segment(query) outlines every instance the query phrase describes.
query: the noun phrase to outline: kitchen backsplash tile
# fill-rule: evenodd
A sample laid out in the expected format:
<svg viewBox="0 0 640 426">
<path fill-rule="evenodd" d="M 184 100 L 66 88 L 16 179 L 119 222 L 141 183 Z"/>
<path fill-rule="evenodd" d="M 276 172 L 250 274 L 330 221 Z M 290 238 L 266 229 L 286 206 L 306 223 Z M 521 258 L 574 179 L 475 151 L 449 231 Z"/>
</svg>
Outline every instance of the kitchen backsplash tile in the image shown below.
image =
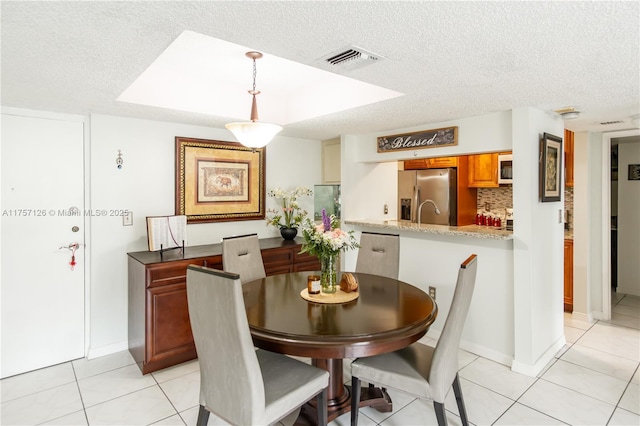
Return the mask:
<svg viewBox="0 0 640 426">
<path fill-rule="evenodd" d="M 513 198 L 512 185 L 494 188 L 478 188 L 477 195 L 477 211 L 485 214 L 489 212 L 496 216 L 504 219 L 505 215 L 505 208 L 513 208 Z"/>
<path fill-rule="evenodd" d="M 568 225 L 567 230 L 573 230 L 573 195 L 574 191 L 573 187 L 565 187 L 565 194 L 564 203 L 566 214 L 565 218 L 566 220 L 566 224 Z"/>
<path fill-rule="evenodd" d="M 495 188 L 478 188 L 477 195 L 477 211 L 486 214 L 490 212 L 494 215 L 504 219 L 506 208 L 513 208 L 513 197 L 512 186 L 506 186 Z M 569 229 L 573 229 L 573 187 L 565 187 L 565 193 L 564 206 L 567 213 L 566 220 L 569 226 Z"/>
</svg>

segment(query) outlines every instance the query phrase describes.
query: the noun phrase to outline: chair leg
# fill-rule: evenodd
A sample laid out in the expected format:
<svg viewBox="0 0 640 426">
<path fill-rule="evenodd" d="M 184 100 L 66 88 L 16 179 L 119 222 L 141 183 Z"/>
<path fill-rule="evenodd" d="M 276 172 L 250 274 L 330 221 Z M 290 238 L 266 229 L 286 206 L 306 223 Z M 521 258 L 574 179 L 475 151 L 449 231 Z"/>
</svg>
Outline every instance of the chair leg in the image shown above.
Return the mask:
<svg viewBox="0 0 640 426">
<path fill-rule="evenodd" d="M 326 387 L 322 392 L 318 394 L 316 398 L 317 406 L 317 420 L 319 426 L 326 426 L 328 419 L 328 391 Z"/>
<path fill-rule="evenodd" d="M 206 426 L 208 422 L 210 412 L 202 405 L 200 405 L 198 415 L 196 426 Z"/>
<path fill-rule="evenodd" d="M 453 384 L 453 388 L 461 420 L 462 426 L 468 426 L 468 420 L 465 406 L 462 393 L 458 375 L 457 372 Z"/>
<path fill-rule="evenodd" d="M 438 424 L 440 426 L 447 426 L 447 420 L 443 402 L 442 404 L 435 401 L 434 402 L 434 407 Z"/>
<path fill-rule="evenodd" d="M 360 398 L 361 390 L 361 382 L 359 378 L 352 376 L 352 380 L 351 409 L 351 426 L 357 426 L 358 421 L 359 407 Z"/>
</svg>

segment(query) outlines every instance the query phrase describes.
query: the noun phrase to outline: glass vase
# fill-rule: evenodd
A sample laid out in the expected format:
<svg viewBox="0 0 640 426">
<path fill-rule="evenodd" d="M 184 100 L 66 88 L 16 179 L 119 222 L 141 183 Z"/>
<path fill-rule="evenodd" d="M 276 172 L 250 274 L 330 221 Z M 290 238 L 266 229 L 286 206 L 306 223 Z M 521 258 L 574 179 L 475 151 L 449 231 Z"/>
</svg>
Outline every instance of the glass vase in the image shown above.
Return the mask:
<svg viewBox="0 0 640 426">
<path fill-rule="evenodd" d="M 320 258 L 321 266 L 321 289 L 322 293 L 335 293 L 337 289 L 337 273 L 336 269 L 337 265 L 337 254 L 332 254 L 328 255 L 325 255 Z"/>
</svg>

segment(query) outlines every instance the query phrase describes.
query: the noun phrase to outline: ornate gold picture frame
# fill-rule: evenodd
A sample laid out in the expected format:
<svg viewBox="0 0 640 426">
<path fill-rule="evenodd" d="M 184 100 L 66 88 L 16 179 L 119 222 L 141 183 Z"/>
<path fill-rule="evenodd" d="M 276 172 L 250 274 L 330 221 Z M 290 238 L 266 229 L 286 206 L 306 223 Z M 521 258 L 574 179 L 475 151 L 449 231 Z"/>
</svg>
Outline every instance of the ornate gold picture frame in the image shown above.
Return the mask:
<svg viewBox="0 0 640 426">
<path fill-rule="evenodd" d="M 198 223 L 265 219 L 265 186 L 266 150 L 262 148 L 253 150 L 235 142 L 227 142 L 180 137 L 176 137 L 176 172 L 175 215 L 187 215 L 187 223 Z"/>
</svg>

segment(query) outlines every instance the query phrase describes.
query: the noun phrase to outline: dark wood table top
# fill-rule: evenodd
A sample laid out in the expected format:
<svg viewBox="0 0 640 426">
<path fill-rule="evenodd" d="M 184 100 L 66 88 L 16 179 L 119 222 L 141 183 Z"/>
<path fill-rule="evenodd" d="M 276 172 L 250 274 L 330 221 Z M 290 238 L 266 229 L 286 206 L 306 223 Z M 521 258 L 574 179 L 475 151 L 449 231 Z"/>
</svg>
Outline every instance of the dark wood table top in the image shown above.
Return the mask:
<svg viewBox="0 0 640 426">
<path fill-rule="evenodd" d="M 250 329 L 256 346 L 267 350 L 299 356 L 324 359 L 338 359 L 365 356 L 388 352 L 405 347 L 421 338 L 427 332 L 437 315 L 437 306 L 431 297 L 421 290 L 404 282 L 371 274 L 353 273 L 359 281 L 359 296 L 356 300 L 343 304 L 318 304 L 304 300 L 299 293 L 306 288 L 308 272 L 276 275 L 244 284 L 243 291 Z"/>
</svg>

